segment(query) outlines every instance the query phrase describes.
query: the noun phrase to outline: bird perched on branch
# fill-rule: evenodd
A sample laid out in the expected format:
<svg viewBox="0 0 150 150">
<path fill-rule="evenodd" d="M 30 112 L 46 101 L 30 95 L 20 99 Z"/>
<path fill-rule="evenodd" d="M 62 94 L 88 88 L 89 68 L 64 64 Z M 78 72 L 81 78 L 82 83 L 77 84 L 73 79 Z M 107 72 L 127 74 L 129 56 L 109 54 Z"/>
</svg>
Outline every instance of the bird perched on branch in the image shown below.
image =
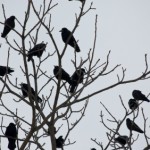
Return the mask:
<svg viewBox="0 0 150 150">
<path fill-rule="evenodd" d="M 6 20 L 4 24 L 4 28 L 2 33 L 1 36 L 3 38 L 5 38 L 10 31 L 15 27 L 15 16 L 12 16 L 7 19 Z"/>
<path fill-rule="evenodd" d="M 139 100 L 150 102 L 150 100 L 143 94 L 142 93 L 140 90 L 133 90 L 132 95 L 134 98 L 134 99 Z"/>
<path fill-rule="evenodd" d="M 63 136 L 59 136 L 56 140 L 56 147 L 59 148 L 63 148 L 64 141 Z"/>
<path fill-rule="evenodd" d="M 30 90 L 28 88 L 28 84 L 23 83 L 20 84 L 21 86 L 22 93 L 25 99 L 25 97 L 30 97 Z M 31 87 L 31 93 L 32 95 L 31 96 L 32 100 L 35 100 L 36 95 L 34 90 L 31 86 L 30 89 Z M 42 100 L 37 94 L 37 102 L 41 103 L 42 101 Z"/>
<path fill-rule="evenodd" d="M 12 68 L 4 66 L 0 66 L 0 76 L 3 76 L 7 74 L 11 75 L 12 71 L 13 73 L 14 71 Z"/>
<path fill-rule="evenodd" d="M 80 49 L 73 35 L 71 35 L 71 32 L 66 28 L 62 28 L 62 30 L 60 30 L 62 37 L 62 39 L 64 43 L 69 45 L 74 48 L 76 52 L 80 52 Z"/>
<path fill-rule="evenodd" d="M 16 144 L 15 144 L 17 136 L 17 131 L 16 127 L 14 123 L 10 123 L 8 127 L 6 128 L 5 135 L 8 139 L 8 143 L 9 141 L 8 146 L 8 147 L 10 150 L 14 150 L 16 148 Z"/>
<path fill-rule="evenodd" d="M 70 93 L 72 93 L 76 90 L 75 89 L 78 85 L 78 84 L 83 82 L 85 71 L 85 69 L 81 68 L 79 69 L 77 69 L 73 74 L 71 77 L 71 82 Z"/>
<path fill-rule="evenodd" d="M 130 99 L 128 103 L 130 109 L 133 110 L 137 109 L 139 105 L 137 100 L 133 99 Z"/>
<path fill-rule="evenodd" d="M 28 57 L 28 61 L 30 61 L 31 60 L 33 56 L 37 56 L 39 59 L 41 57 L 46 47 L 46 44 L 42 43 L 36 45 L 31 49 L 29 50 L 27 55 Z"/>
<path fill-rule="evenodd" d="M 56 78 L 58 79 L 61 78 L 59 79 L 64 80 L 70 84 L 71 84 L 71 81 L 70 76 L 63 68 L 59 68 L 59 66 L 54 66 L 54 68 L 53 72 Z"/>
<path fill-rule="evenodd" d="M 144 133 L 137 124 L 136 125 L 133 121 L 128 118 L 127 117 L 126 122 L 127 128 L 131 131 L 132 130 L 140 133 Z"/>
<path fill-rule="evenodd" d="M 123 146 L 127 143 L 129 139 L 128 136 L 124 136 L 126 135 L 123 136 L 119 136 L 113 140 L 116 142 L 117 142 Z"/>
</svg>

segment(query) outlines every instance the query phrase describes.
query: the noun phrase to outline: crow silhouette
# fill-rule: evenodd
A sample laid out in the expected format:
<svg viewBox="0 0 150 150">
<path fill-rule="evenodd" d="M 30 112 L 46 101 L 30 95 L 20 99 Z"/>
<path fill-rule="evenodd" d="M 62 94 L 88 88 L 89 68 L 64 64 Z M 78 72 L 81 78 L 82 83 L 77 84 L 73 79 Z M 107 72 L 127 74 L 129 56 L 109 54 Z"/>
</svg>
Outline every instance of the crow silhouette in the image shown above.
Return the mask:
<svg viewBox="0 0 150 150">
<path fill-rule="evenodd" d="M 2 33 L 1 36 L 3 38 L 5 38 L 10 31 L 15 27 L 15 16 L 12 16 L 7 19 L 6 20 L 4 24 L 4 28 Z"/>
<path fill-rule="evenodd" d="M 138 101 L 134 99 L 130 99 L 128 103 L 130 109 L 133 110 L 137 109 L 138 107 Z"/>
<path fill-rule="evenodd" d="M 5 74 L 11 75 L 12 71 L 13 73 L 14 71 L 12 68 L 4 66 L 0 66 L 0 76 L 2 76 L 7 75 Z"/>
<path fill-rule="evenodd" d="M 42 43 L 35 45 L 32 49 L 28 51 L 28 56 L 27 54 L 28 58 L 28 62 L 29 61 L 31 60 L 33 56 L 37 56 L 39 59 L 41 57 L 46 47 L 46 44 Z"/>
<path fill-rule="evenodd" d="M 127 143 L 129 139 L 128 136 L 122 135 L 124 136 L 119 136 L 113 140 L 116 142 L 117 142 L 123 146 Z"/>
<path fill-rule="evenodd" d="M 21 85 L 22 95 L 23 93 L 24 98 L 27 97 L 29 97 L 30 92 L 29 94 L 28 84 L 23 83 L 19 84 Z M 34 90 L 31 86 L 30 89 L 31 87 L 31 93 L 32 95 L 31 96 L 32 100 L 35 100 L 35 95 L 36 95 Z M 42 101 L 42 100 L 38 95 L 37 97 L 37 102 L 41 103 Z"/>
<path fill-rule="evenodd" d="M 56 78 L 57 79 L 61 78 L 59 79 L 67 81 L 70 85 L 71 83 L 70 75 L 62 68 L 59 69 L 59 66 L 54 66 L 53 72 Z"/>
<path fill-rule="evenodd" d="M 64 141 L 63 136 L 59 136 L 56 140 L 56 147 L 59 148 L 63 148 Z"/>
<path fill-rule="evenodd" d="M 140 133 L 144 133 L 137 124 L 136 125 L 133 121 L 128 118 L 127 117 L 126 122 L 127 128 L 131 131 L 132 130 Z"/>
<path fill-rule="evenodd" d="M 10 150 L 14 150 L 16 147 L 16 143 L 15 145 L 16 139 L 14 138 L 17 138 L 17 131 L 16 127 L 14 123 L 10 123 L 8 127 L 6 128 L 5 135 L 8 139 L 8 143 L 9 141 L 8 146 L 8 147 Z"/>
<path fill-rule="evenodd" d="M 75 48 L 75 50 L 76 52 L 80 52 L 80 49 L 73 35 L 71 36 L 71 32 L 67 28 L 62 28 L 62 30 L 60 31 L 62 36 L 62 39 L 64 43 L 70 45 L 71 47 Z M 69 37 L 70 37 L 70 40 Z M 71 37 L 70 36 L 71 36 Z M 68 41 L 69 40 L 69 41 Z"/>
<path fill-rule="evenodd" d="M 70 93 L 72 93 L 76 90 L 75 89 L 78 85 L 78 84 L 83 82 L 85 71 L 85 69 L 81 68 L 82 69 L 77 69 L 73 74 L 71 77 L 71 82 Z"/>
<path fill-rule="evenodd" d="M 142 93 L 140 90 L 133 90 L 132 95 L 134 98 L 134 99 L 139 100 L 150 102 L 150 100 L 143 94 Z"/>
</svg>

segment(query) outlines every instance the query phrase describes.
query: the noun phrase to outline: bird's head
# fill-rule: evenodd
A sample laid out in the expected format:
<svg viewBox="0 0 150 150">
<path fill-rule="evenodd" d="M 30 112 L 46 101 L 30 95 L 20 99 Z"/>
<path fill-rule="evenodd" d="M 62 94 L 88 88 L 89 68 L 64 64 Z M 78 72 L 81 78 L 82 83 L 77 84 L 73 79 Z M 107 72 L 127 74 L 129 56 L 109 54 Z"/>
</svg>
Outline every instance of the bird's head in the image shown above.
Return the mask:
<svg viewBox="0 0 150 150">
<path fill-rule="evenodd" d="M 48 43 L 45 44 L 43 40 L 40 45 L 39 43 L 39 49 L 41 49 L 45 51 L 46 47 Z"/>
<path fill-rule="evenodd" d="M 132 94 L 141 93 L 141 91 L 139 90 L 133 90 Z"/>
<path fill-rule="evenodd" d="M 57 69 L 59 69 L 59 66 L 55 66 L 54 64 L 54 68 Z M 60 68 L 61 68 L 61 67 L 60 66 Z"/>
<path fill-rule="evenodd" d="M 18 85 L 20 85 L 22 88 L 23 84 L 24 83 L 22 83 Z"/>
<path fill-rule="evenodd" d="M 15 20 L 17 18 L 15 16 L 11 16 L 10 19 Z"/>
<path fill-rule="evenodd" d="M 23 83 L 19 84 L 21 87 L 22 88 L 23 87 L 25 83 L 21 82 Z"/>
<path fill-rule="evenodd" d="M 67 28 L 63 28 L 58 32 L 65 32 L 69 30 Z"/>
<path fill-rule="evenodd" d="M 124 135 L 125 136 L 121 136 L 126 140 L 128 140 L 128 136 Z"/>
<path fill-rule="evenodd" d="M 63 139 L 63 136 L 59 136 L 59 139 Z"/>
<path fill-rule="evenodd" d="M 128 117 L 126 120 L 126 123 L 130 122 L 130 119 Z"/>
<path fill-rule="evenodd" d="M 137 101 L 134 99 L 129 99 L 129 102 L 127 103 L 133 103 Z"/>
<path fill-rule="evenodd" d="M 59 66 L 54 65 L 54 68 L 59 68 Z"/>
<path fill-rule="evenodd" d="M 14 123 L 10 123 L 9 126 L 15 126 L 15 124 Z"/>
<path fill-rule="evenodd" d="M 81 70 L 83 73 L 87 73 L 86 72 L 84 68 L 81 68 Z"/>
</svg>

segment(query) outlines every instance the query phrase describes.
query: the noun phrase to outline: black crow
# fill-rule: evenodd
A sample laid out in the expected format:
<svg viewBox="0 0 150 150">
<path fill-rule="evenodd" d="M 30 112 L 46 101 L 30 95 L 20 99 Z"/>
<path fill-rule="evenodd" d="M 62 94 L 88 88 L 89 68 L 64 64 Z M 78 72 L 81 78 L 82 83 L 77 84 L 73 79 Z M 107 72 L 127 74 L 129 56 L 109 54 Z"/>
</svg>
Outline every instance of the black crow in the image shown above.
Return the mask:
<svg viewBox="0 0 150 150">
<path fill-rule="evenodd" d="M 16 147 L 16 143 L 15 145 L 16 139 L 14 138 L 17 138 L 17 131 L 16 127 L 14 123 L 10 123 L 8 127 L 6 128 L 5 135 L 8 139 L 8 143 L 9 141 L 8 146 L 8 147 L 10 150 L 14 150 Z"/>
<path fill-rule="evenodd" d="M 39 59 L 42 55 L 44 50 L 45 50 L 46 46 L 46 44 L 42 43 L 35 45 L 32 49 L 28 51 L 28 61 L 30 61 L 31 60 L 33 56 L 37 56 Z"/>
<path fill-rule="evenodd" d="M 64 141 L 63 136 L 59 136 L 56 140 L 56 148 L 63 148 Z"/>
<path fill-rule="evenodd" d="M 134 99 L 139 100 L 150 102 L 150 100 L 143 94 L 142 93 L 140 90 L 133 90 L 132 95 L 134 98 Z"/>
<path fill-rule="evenodd" d="M 3 76 L 7 74 L 11 75 L 12 71 L 13 73 L 14 71 L 12 68 L 4 66 L 0 66 L 0 76 Z"/>
<path fill-rule="evenodd" d="M 97 150 L 95 148 L 91 148 L 91 150 Z"/>
<path fill-rule="evenodd" d="M 24 83 L 19 84 L 21 85 L 22 95 L 23 93 L 24 98 L 27 97 L 29 97 L 29 92 L 28 85 Z M 31 87 L 30 86 L 31 90 L 31 94 L 33 95 L 31 97 L 34 101 L 35 99 L 35 92 L 33 88 Z M 42 101 L 42 100 L 38 95 L 37 97 L 37 102 L 41 103 Z"/>
<path fill-rule="evenodd" d="M 4 24 L 4 29 L 2 35 L 1 33 L 1 37 L 5 38 L 10 31 L 15 27 L 15 16 L 12 16 L 7 19 L 6 20 Z"/>
<path fill-rule="evenodd" d="M 62 28 L 62 30 L 60 31 L 62 36 L 62 39 L 64 43 L 66 44 L 66 43 L 69 44 L 71 47 L 75 48 L 75 50 L 76 52 L 80 52 L 80 49 L 73 35 L 70 37 L 71 33 L 67 28 Z M 70 40 L 68 41 L 68 38 L 70 37 Z M 67 41 L 68 41 L 68 42 Z"/>
<path fill-rule="evenodd" d="M 141 133 L 145 133 L 140 129 L 140 127 L 133 122 L 133 121 L 128 118 L 127 117 L 126 122 L 127 127 L 130 131 L 131 130 Z"/>
<path fill-rule="evenodd" d="M 128 136 L 124 136 L 126 135 L 123 136 L 119 136 L 113 140 L 116 142 L 117 142 L 123 146 L 127 143 L 129 139 Z"/>
<path fill-rule="evenodd" d="M 78 84 L 83 82 L 85 71 L 85 69 L 81 68 L 82 69 L 77 69 L 73 74 L 71 77 L 71 82 L 70 93 L 72 93 L 76 90 L 75 89 L 78 85 Z"/>
<path fill-rule="evenodd" d="M 61 80 L 64 80 L 67 81 L 70 85 L 71 83 L 70 75 L 62 68 L 59 69 L 59 66 L 54 66 L 53 72 L 56 78 L 59 79 L 59 76 Z"/>
<path fill-rule="evenodd" d="M 137 109 L 138 107 L 138 101 L 134 99 L 130 99 L 128 103 L 130 109 L 133 110 Z"/>
</svg>

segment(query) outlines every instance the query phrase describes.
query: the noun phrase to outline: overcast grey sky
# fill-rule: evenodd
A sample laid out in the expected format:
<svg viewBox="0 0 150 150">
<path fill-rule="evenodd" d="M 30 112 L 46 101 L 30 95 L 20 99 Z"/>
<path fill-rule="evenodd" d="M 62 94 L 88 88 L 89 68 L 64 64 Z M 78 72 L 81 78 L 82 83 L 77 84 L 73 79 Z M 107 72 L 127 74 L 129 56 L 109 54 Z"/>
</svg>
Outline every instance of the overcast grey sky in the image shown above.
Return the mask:
<svg viewBox="0 0 150 150">
<path fill-rule="evenodd" d="M 74 34 L 79 41 L 79 44 L 82 52 L 78 54 L 78 58 L 83 57 L 85 58 L 90 48 L 93 46 L 95 15 L 98 14 L 98 22 L 97 26 L 98 30 L 97 35 L 97 40 L 95 56 L 95 60 L 100 58 L 102 62 L 105 61 L 107 55 L 110 49 L 111 50 L 110 61 L 110 68 L 120 63 L 125 68 L 127 68 L 126 75 L 126 79 L 131 79 L 140 75 L 145 69 L 144 62 L 144 55 L 148 53 L 148 63 L 150 64 L 150 24 L 150 1 L 148 0 L 93 0 L 93 6 L 97 10 L 91 10 L 87 15 L 83 17 L 77 29 Z M 122 85 L 93 97 L 89 103 L 85 116 L 78 126 L 74 129 L 69 137 L 72 141 L 77 140 L 76 144 L 66 147 L 65 150 L 88 150 L 93 147 L 99 149 L 96 144 L 91 141 L 90 138 L 96 138 L 105 145 L 107 142 L 106 131 L 100 122 L 99 114 L 103 109 L 100 104 L 101 100 L 118 119 L 123 117 L 124 113 L 120 103 L 119 95 L 121 95 L 126 106 L 128 107 L 127 103 L 131 96 L 133 89 L 138 89 L 147 95 L 150 91 L 150 81 L 146 80 L 126 85 Z M 58 2 L 58 6 L 52 10 L 52 26 L 54 26 L 53 35 L 57 42 L 60 49 L 63 49 L 64 43 L 62 42 L 59 30 L 63 27 L 66 27 L 71 30 L 73 29 L 75 21 L 75 13 L 78 13 L 80 9 L 81 3 L 77 1 L 70 2 L 67 0 L 54 0 L 54 2 Z M 5 11 L 7 17 L 15 15 L 20 22 L 23 22 L 24 17 L 24 12 L 26 8 L 26 0 L 0 0 L 0 22 L 4 21 L 2 9 L 1 5 L 4 4 L 6 12 Z M 105 78 L 101 78 L 95 83 L 93 87 L 86 90 L 86 94 L 101 88 L 103 88 L 117 81 L 117 73 L 121 74 L 121 68 Z M 15 73 L 11 78 L 14 82 L 16 77 L 21 71 L 19 67 L 22 61 L 16 52 L 11 51 L 10 60 L 11 67 L 15 68 Z M 65 69 L 69 68 L 72 72 L 74 69 L 72 64 L 68 65 L 68 61 L 72 60 L 74 54 L 72 48 L 68 47 L 64 57 L 63 66 Z M 0 65 L 6 65 L 8 48 L 4 39 L 0 38 L 0 43 L 2 43 L 2 47 L 0 49 L 1 63 Z M 136 142 L 133 148 L 135 150 L 141 150 L 146 144 L 143 135 L 139 135 L 139 142 Z M 46 53 L 54 51 L 54 48 L 50 41 L 47 40 L 46 36 L 39 37 L 39 42 L 43 41 L 48 42 L 48 47 Z M 49 64 L 49 73 L 52 74 L 53 66 L 57 64 L 55 57 L 42 67 L 47 69 Z M 142 106 L 144 110 L 147 118 L 150 116 L 149 112 L 150 104 L 143 102 Z M 122 134 L 130 134 L 124 123 L 121 129 Z M 139 125 L 142 121 L 141 128 L 143 128 L 143 120 L 139 117 L 136 121 Z M 88 0 L 85 8 L 87 9 L 92 1 Z M 33 25 L 35 16 L 29 20 L 32 26 Z M 9 33 L 9 38 L 15 38 L 13 33 Z M 37 8 L 42 0 L 36 0 Z M 26 77 L 20 77 L 19 79 L 20 83 Z M 0 25 L 0 34 L 2 31 L 4 26 Z M 62 129 L 57 136 L 65 132 Z M 2 143 L 2 150 L 7 146 Z M 106 119 L 108 114 L 104 111 Z M 49 145 L 44 148 L 49 150 Z M 20 26 L 16 24 L 16 29 Z M 2 139 L 3 142 L 7 142 L 6 140 Z M 150 122 L 148 119 L 148 123 L 150 126 Z M 30 29 L 30 24 L 28 26 Z"/>
</svg>

